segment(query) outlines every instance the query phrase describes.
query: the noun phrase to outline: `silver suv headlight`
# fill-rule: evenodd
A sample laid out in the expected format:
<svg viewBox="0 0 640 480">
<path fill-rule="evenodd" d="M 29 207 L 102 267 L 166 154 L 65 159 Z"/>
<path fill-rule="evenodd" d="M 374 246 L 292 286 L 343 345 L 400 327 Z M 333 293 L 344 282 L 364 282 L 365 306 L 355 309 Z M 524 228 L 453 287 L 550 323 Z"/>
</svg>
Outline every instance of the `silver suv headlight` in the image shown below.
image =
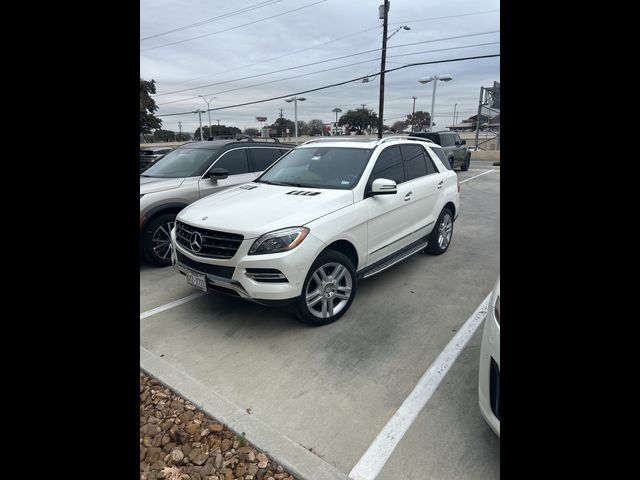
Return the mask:
<svg viewBox="0 0 640 480">
<path fill-rule="evenodd" d="M 249 251 L 249 255 L 253 255 L 275 253 L 291 250 L 298 246 L 306 237 L 311 229 L 304 227 L 289 227 L 287 228 L 271 232 L 263 235 L 254 242 Z"/>
</svg>

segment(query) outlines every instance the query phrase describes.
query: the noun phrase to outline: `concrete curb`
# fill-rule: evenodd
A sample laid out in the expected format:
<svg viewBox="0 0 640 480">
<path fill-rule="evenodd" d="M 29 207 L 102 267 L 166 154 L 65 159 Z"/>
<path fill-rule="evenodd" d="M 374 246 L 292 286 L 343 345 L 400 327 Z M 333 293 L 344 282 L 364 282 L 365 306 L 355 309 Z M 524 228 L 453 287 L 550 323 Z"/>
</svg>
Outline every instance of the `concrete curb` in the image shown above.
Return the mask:
<svg viewBox="0 0 640 480">
<path fill-rule="evenodd" d="M 244 433 L 254 447 L 264 452 L 281 465 L 299 480 L 351 480 L 348 476 L 306 449 L 255 417 L 248 414 L 241 408 L 225 399 L 190 376 L 172 366 L 164 360 L 154 355 L 144 348 L 140 346 L 140 366 L 143 371 L 152 376 L 172 390 L 187 399 L 205 413 L 224 424 L 237 435 Z"/>
</svg>

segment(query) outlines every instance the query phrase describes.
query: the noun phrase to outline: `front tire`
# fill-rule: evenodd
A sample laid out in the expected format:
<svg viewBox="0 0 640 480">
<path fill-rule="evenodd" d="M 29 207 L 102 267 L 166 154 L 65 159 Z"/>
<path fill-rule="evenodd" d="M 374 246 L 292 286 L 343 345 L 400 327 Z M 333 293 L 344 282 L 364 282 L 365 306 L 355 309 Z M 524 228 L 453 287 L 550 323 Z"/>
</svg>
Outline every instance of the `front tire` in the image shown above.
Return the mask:
<svg viewBox="0 0 640 480">
<path fill-rule="evenodd" d="M 170 233 L 174 226 L 175 222 L 176 214 L 162 214 L 150 221 L 145 227 L 142 240 L 143 254 L 144 258 L 155 265 L 162 266 L 167 266 L 171 265 L 171 254 L 172 250 Z"/>
<path fill-rule="evenodd" d="M 428 245 L 425 251 L 433 255 L 440 255 L 446 252 L 451 242 L 453 231 L 453 213 L 449 208 L 445 207 L 440 214 L 434 228 L 429 236 Z"/>
<path fill-rule="evenodd" d="M 316 259 L 309 270 L 302 288 L 302 292 L 295 305 L 295 313 L 302 322 L 312 326 L 320 326 L 329 324 L 339 319 L 349 308 L 356 294 L 357 288 L 357 275 L 352 261 L 342 253 L 328 249 Z"/>
</svg>

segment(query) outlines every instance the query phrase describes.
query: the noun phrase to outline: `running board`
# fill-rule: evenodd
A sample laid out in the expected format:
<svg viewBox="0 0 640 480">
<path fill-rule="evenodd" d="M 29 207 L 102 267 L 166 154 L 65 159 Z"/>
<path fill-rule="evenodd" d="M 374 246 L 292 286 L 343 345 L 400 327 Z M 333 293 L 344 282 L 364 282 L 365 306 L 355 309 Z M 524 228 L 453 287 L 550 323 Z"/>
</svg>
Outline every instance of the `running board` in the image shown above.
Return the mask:
<svg viewBox="0 0 640 480">
<path fill-rule="evenodd" d="M 406 247 L 399 252 L 387 259 L 384 259 L 364 269 L 358 273 L 358 278 L 361 279 L 367 278 L 381 272 L 414 254 L 424 250 L 428 244 L 428 240 L 419 240 L 416 245 Z"/>
</svg>

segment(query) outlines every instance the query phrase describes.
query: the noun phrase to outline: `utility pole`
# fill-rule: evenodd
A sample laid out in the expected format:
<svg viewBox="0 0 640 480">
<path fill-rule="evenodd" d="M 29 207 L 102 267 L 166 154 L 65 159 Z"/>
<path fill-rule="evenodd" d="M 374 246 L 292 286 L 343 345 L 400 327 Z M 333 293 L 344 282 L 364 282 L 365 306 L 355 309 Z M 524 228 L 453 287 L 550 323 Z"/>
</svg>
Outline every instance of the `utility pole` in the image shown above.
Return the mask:
<svg viewBox="0 0 640 480">
<path fill-rule="evenodd" d="M 411 122 L 411 132 L 414 133 L 415 114 L 415 104 L 417 97 L 415 96 L 412 97 L 413 101 L 412 117 Z"/>
<path fill-rule="evenodd" d="M 379 107 L 378 116 L 379 114 L 378 123 L 378 139 L 382 138 L 383 128 L 384 91 L 385 79 L 386 50 L 387 40 L 387 25 L 389 6 L 389 0 L 384 0 L 384 5 L 382 6 L 383 12 L 382 11 L 383 19 L 383 33 L 382 48 L 381 63 L 380 84 Z"/>
<path fill-rule="evenodd" d="M 179 131 L 179 141 L 183 140 L 182 139 L 182 122 L 180 121 L 178 121 Z"/>
<path fill-rule="evenodd" d="M 482 103 L 483 97 L 484 87 L 481 87 L 480 92 L 480 96 L 479 101 L 477 118 L 476 123 L 475 147 L 475 148 L 477 152 L 478 147 L 478 143 L 480 128 L 480 120 L 482 109 Z"/>
<path fill-rule="evenodd" d="M 283 108 L 280 108 L 280 117 L 281 121 L 280 126 L 280 137 L 283 137 L 284 132 L 283 117 Z"/>
<path fill-rule="evenodd" d="M 455 128 L 456 122 L 456 116 L 457 102 L 454 106 L 453 121 L 453 125 Z"/>
<path fill-rule="evenodd" d="M 218 118 L 217 123 L 217 134 L 218 136 L 222 135 L 220 133 L 220 121 Z"/>
</svg>

